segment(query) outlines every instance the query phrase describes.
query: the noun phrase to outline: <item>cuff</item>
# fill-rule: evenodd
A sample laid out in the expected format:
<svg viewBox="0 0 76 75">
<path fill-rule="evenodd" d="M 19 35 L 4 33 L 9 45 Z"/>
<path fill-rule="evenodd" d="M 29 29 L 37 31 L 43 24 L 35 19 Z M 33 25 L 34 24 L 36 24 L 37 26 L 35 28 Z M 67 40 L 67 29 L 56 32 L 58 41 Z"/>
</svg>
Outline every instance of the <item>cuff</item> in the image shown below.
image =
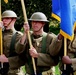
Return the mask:
<svg viewBox="0 0 76 75">
<path fill-rule="evenodd" d="M 72 66 L 73 70 L 76 70 L 76 59 L 71 59 L 72 61 Z"/>
</svg>

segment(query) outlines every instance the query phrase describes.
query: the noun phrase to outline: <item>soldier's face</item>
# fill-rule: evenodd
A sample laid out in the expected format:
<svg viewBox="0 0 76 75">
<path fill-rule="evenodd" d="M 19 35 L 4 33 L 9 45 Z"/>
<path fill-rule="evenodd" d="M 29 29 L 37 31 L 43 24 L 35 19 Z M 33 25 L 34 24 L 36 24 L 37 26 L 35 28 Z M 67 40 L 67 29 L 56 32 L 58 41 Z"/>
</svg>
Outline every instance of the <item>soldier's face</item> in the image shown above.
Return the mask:
<svg viewBox="0 0 76 75">
<path fill-rule="evenodd" d="M 42 29 L 44 25 L 44 22 L 36 21 L 32 21 L 32 27 L 33 31 L 38 31 Z"/>
<path fill-rule="evenodd" d="M 5 18 L 1 19 L 3 20 L 3 24 L 6 28 L 12 19 L 10 18 Z"/>
<path fill-rule="evenodd" d="M 3 24 L 6 30 L 7 29 L 8 31 L 8 29 L 12 29 L 14 26 L 16 19 L 17 18 L 3 18 L 2 21 L 3 19 Z"/>
</svg>

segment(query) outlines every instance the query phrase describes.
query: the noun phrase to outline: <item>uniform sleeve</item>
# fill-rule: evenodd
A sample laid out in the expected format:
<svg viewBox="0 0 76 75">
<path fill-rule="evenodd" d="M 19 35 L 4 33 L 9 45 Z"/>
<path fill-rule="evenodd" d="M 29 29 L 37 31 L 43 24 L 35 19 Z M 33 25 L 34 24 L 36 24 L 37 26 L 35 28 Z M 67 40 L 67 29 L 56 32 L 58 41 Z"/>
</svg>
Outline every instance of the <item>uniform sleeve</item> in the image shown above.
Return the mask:
<svg viewBox="0 0 76 75">
<path fill-rule="evenodd" d="M 40 66 L 54 66 L 58 64 L 59 58 L 57 56 L 56 59 L 48 54 L 40 53 L 39 52 L 39 57 L 37 59 L 37 65 Z"/>
<path fill-rule="evenodd" d="M 58 54 L 60 51 L 61 45 L 62 47 L 62 40 L 58 40 L 57 36 L 53 36 L 52 38 L 51 36 L 52 40 L 49 46 L 49 51 L 50 55 L 54 56 Z"/>
<path fill-rule="evenodd" d="M 16 53 L 20 54 L 21 53 L 24 51 L 26 44 L 20 44 L 20 39 L 16 44 L 16 50 L 15 48 Z"/>
<path fill-rule="evenodd" d="M 76 70 L 76 58 L 73 58 L 72 61 L 72 66 L 73 70 Z"/>
<path fill-rule="evenodd" d="M 48 34 L 47 39 L 47 54 L 43 53 L 39 53 L 39 56 L 37 60 L 37 65 L 40 66 L 40 65 L 43 66 L 41 65 L 46 66 L 54 66 L 58 64 L 59 60 L 59 56 L 57 56 L 57 54 L 59 51 L 61 43 L 61 41 L 57 39 L 57 36 L 53 34 Z M 57 48 L 57 52 L 56 50 Z M 54 53 L 53 54 L 53 52 L 54 52 Z"/>
<path fill-rule="evenodd" d="M 15 52 L 19 54 L 23 52 L 26 45 L 26 41 L 25 44 L 20 44 L 20 41 L 23 34 L 18 33 L 16 38 L 17 38 L 15 46 Z"/>
</svg>

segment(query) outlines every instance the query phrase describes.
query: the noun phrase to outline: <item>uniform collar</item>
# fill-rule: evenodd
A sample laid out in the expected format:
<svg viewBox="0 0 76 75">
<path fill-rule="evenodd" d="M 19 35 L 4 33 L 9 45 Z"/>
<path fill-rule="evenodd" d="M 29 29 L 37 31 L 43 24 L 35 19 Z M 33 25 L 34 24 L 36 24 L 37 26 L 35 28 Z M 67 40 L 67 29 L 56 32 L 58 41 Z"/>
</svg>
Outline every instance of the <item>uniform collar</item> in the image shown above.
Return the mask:
<svg viewBox="0 0 76 75">
<path fill-rule="evenodd" d="M 17 30 L 8 29 L 10 30 L 5 30 L 2 32 L 7 33 L 15 33 L 16 31 Z"/>
<path fill-rule="evenodd" d="M 9 30 L 5 30 L 2 32 L 9 33 L 7 32 L 13 33 L 13 32 L 10 28 Z"/>
<path fill-rule="evenodd" d="M 36 39 L 42 37 L 44 36 L 42 35 L 46 32 L 43 32 L 43 33 L 39 35 L 34 35 L 32 32 L 33 37 Z"/>
<path fill-rule="evenodd" d="M 34 35 L 32 36 L 36 39 L 42 37 L 44 35 Z"/>
</svg>

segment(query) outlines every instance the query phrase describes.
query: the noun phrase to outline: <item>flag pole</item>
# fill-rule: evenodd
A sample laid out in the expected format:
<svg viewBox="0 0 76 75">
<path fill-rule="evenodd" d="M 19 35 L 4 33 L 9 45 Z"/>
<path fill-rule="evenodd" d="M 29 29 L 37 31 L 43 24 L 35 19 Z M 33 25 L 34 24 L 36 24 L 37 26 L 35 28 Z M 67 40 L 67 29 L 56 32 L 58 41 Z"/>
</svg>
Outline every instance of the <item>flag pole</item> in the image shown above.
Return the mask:
<svg viewBox="0 0 76 75">
<path fill-rule="evenodd" d="M 24 19 L 25 22 L 28 22 L 27 18 L 26 11 L 24 3 L 24 0 L 21 0 L 22 7 L 23 11 Z M 34 70 L 34 74 L 37 75 L 36 73 L 36 69 L 35 62 L 34 58 L 32 57 L 33 68 Z M 27 32 L 28 34 L 28 36 L 30 48 L 32 48 L 32 44 L 29 31 Z"/>
<path fill-rule="evenodd" d="M 64 56 L 68 55 L 67 54 L 67 40 L 64 36 Z M 66 70 L 66 64 L 64 64 L 64 70 Z"/>
<path fill-rule="evenodd" d="M 67 40 L 64 36 L 64 56 L 68 55 L 67 54 Z"/>
<path fill-rule="evenodd" d="M 3 53 L 3 49 L 2 44 L 3 46 L 2 41 L 2 28 L 0 28 L 0 44 L 1 56 Z M 1 0 L 0 1 L 0 22 L 1 20 Z M 3 63 L 1 61 L 1 66 L 3 69 Z"/>
</svg>

